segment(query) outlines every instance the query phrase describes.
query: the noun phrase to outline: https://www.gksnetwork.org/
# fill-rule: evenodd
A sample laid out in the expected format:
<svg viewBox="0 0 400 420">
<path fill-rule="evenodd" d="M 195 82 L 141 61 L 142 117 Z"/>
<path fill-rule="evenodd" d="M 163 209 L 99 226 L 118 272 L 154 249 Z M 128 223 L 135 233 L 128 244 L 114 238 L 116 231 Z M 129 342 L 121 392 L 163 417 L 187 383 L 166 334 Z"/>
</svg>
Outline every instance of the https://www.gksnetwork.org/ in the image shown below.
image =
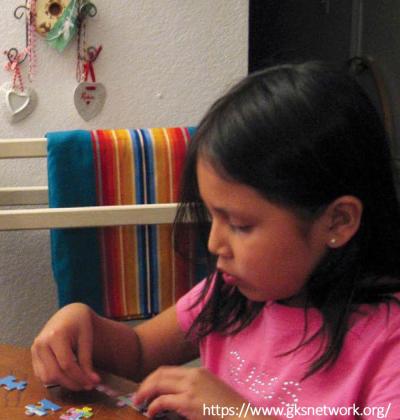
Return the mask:
<svg viewBox="0 0 400 420">
<path fill-rule="evenodd" d="M 240 407 L 230 406 L 224 406 L 217 404 L 209 405 L 203 404 L 203 416 L 214 416 L 220 418 L 230 417 L 241 418 L 253 417 L 278 416 L 284 417 L 291 419 L 298 417 L 317 416 L 325 417 L 326 416 L 342 417 L 349 416 L 370 416 L 379 419 L 387 418 L 391 407 L 391 402 L 387 406 L 371 407 L 359 407 L 355 405 L 344 407 L 332 407 L 325 405 L 316 407 L 308 406 L 300 406 L 296 404 L 292 404 L 282 407 L 259 407 L 253 406 L 249 403 L 243 403 Z"/>
</svg>

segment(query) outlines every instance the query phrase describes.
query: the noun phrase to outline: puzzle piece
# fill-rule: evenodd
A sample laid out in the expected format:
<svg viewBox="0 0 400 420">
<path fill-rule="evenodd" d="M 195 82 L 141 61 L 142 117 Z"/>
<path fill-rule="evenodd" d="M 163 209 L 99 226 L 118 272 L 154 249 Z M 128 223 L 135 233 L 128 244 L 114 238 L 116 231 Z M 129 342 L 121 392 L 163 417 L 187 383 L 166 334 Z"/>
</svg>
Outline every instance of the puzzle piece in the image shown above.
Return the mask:
<svg viewBox="0 0 400 420">
<path fill-rule="evenodd" d="M 97 386 L 96 387 L 95 389 L 100 392 L 105 394 L 110 397 L 113 398 L 117 397 L 119 395 L 118 392 L 117 392 L 108 386 L 104 385 L 105 384 L 101 384 Z"/>
<path fill-rule="evenodd" d="M 60 420 L 83 420 L 87 418 L 93 417 L 92 408 L 88 407 L 84 407 L 81 409 L 75 408 L 71 408 L 67 410 L 67 412 L 60 417 Z"/>
<path fill-rule="evenodd" d="M 122 407 L 129 406 L 145 415 L 145 411 L 147 410 L 147 404 L 143 404 L 140 406 L 136 406 L 133 402 L 132 398 L 134 393 L 124 395 L 120 395 L 119 393 L 108 386 L 103 384 L 99 384 L 101 385 L 96 386 L 96 390 L 107 395 L 108 396 L 117 400 L 116 404 L 118 407 Z"/>
<path fill-rule="evenodd" d="M 101 384 L 96 387 L 96 390 L 107 395 L 108 396 L 117 400 L 116 406 L 123 407 L 128 406 L 138 411 L 145 416 L 148 417 L 147 412 L 148 403 L 146 401 L 139 406 L 135 405 L 133 401 L 133 397 L 136 393 L 132 393 L 124 395 L 118 395 L 118 392 L 114 390 L 108 386 L 103 384 Z M 165 417 L 168 412 L 161 412 L 154 417 L 160 419 Z M 67 418 L 64 420 L 75 420 L 75 417 L 71 418 Z"/>
<path fill-rule="evenodd" d="M 9 391 L 16 389 L 19 390 L 23 390 L 27 387 L 27 382 L 25 381 L 16 382 L 16 378 L 14 376 L 10 375 L 5 377 L 0 378 L 0 387 L 5 385 L 5 389 Z"/>
<path fill-rule="evenodd" d="M 132 408 L 138 411 L 145 416 L 148 417 L 146 413 L 147 409 L 147 403 L 145 402 L 139 406 L 135 405 L 133 401 L 134 392 L 130 394 L 119 396 L 117 398 L 117 406 L 120 407 L 130 406 Z"/>
<path fill-rule="evenodd" d="M 129 394 L 125 395 L 119 396 L 117 398 L 117 406 L 120 407 L 129 406 L 136 409 L 137 410 L 141 411 L 141 408 L 136 406 L 133 402 L 132 398 L 133 394 Z"/>
<path fill-rule="evenodd" d="M 26 412 L 24 413 L 28 416 L 38 415 L 36 416 L 44 416 L 50 413 L 50 412 L 54 412 L 59 410 L 62 408 L 61 407 L 47 399 L 43 399 L 38 402 L 38 405 L 30 404 L 25 406 Z"/>
</svg>

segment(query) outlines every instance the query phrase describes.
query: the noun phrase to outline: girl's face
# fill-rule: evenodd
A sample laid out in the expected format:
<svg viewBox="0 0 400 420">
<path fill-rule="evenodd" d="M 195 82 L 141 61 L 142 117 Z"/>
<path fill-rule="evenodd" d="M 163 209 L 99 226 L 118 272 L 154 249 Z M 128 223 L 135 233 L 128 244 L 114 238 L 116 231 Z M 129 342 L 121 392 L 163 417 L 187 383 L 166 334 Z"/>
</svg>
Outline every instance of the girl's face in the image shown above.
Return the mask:
<svg viewBox="0 0 400 420">
<path fill-rule="evenodd" d="M 200 193 L 212 219 L 212 224 L 208 244 L 209 251 L 217 256 L 217 268 L 221 271 L 226 282 L 236 286 L 244 296 L 253 301 L 282 300 L 286 299 L 291 305 L 301 305 L 303 288 L 309 276 L 325 253 L 327 240 L 322 216 L 314 222 L 310 222 L 306 234 L 304 230 L 304 223 L 293 212 L 270 202 L 249 186 L 222 178 L 207 160 L 200 157 L 197 166 L 197 174 Z"/>
</svg>

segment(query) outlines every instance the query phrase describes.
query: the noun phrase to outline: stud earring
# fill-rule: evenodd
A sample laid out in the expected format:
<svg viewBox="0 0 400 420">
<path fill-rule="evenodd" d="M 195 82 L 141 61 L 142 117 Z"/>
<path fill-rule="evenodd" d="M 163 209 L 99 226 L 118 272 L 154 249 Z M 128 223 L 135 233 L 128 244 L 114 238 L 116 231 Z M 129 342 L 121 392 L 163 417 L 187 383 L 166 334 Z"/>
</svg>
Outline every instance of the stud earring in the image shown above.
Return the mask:
<svg viewBox="0 0 400 420">
<path fill-rule="evenodd" d="M 329 242 L 331 246 L 332 245 L 335 245 L 337 240 L 336 238 L 331 238 Z"/>
</svg>

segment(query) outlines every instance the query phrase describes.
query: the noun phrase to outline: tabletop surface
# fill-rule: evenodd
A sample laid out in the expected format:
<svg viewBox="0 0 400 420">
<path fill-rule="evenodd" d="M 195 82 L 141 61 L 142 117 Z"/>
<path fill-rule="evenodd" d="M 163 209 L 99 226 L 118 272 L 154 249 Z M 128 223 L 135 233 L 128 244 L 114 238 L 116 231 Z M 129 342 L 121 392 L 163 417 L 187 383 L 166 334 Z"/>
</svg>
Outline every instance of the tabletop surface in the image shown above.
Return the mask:
<svg viewBox="0 0 400 420">
<path fill-rule="evenodd" d="M 14 375 L 17 381 L 27 381 L 27 386 L 23 391 L 15 390 L 7 391 L 4 386 L 0 386 L 0 420 L 16 420 L 32 418 L 39 418 L 38 416 L 28 417 L 25 413 L 25 406 L 29 404 L 37 405 L 40 400 L 47 399 L 62 407 L 59 411 L 40 418 L 47 419 L 58 419 L 71 407 L 80 408 L 87 406 L 92 408 L 94 414 L 92 420 L 136 420 L 147 418 L 131 407 L 117 407 L 116 400 L 99 391 L 71 392 L 59 387 L 45 388 L 34 375 L 31 363 L 30 349 L 0 344 L 0 378 L 10 375 Z M 117 391 L 119 395 L 125 395 L 135 390 L 136 384 L 127 380 L 107 374 L 104 378 L 104 384 Z"/>
</svg>

